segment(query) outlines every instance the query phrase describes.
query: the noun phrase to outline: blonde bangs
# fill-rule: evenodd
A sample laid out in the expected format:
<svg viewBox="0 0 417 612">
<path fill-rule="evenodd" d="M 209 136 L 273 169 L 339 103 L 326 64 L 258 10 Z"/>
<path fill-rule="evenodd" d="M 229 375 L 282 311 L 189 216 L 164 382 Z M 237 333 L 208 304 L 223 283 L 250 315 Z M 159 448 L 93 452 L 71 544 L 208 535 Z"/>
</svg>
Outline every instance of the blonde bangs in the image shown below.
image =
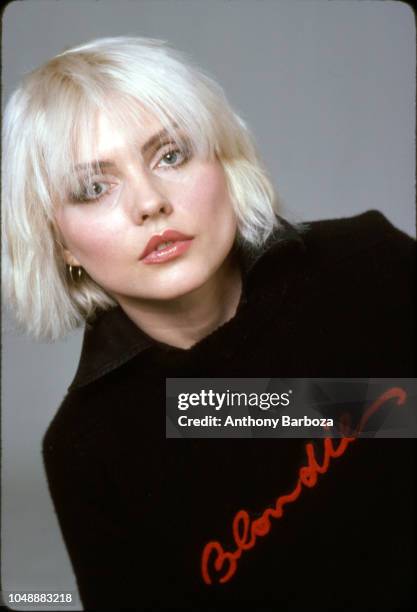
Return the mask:
<svg viewBox="0 0 417 612">
<path fill-rule="evenodd" d="M 225 130 L 218 122 L 224 111 L 211 91 L 216 85 L 206 77 L 190 79 L 190 70 L 178 62 L 178 58 L 167 57 L 165 49 L 152 48 L 152 57 L 143 58 L 144 50 L 132 56 L 138 44 L 125 55 L 121 52 L 115 57 L 89 56 L 86 50 L 77 55 L 74 50 L 62 53 L 51 63 L 50 72 L 44 75 L 49 95 L 44 99 L 43 124 L 33 140 L 39 144 L 37 157 L 38 165 L 43 167 L 47 175 L 49 188 L 61 201 L 69 192 L 80 188 L 79 174 L 76 168 L 81 159 L 86 164 L 84 176 L 92 176 L 97 170 L 98 157 L 96 149 L 97 137 L 97 119 L 100 112 L 104 113 L 114 127 L 115 133 L 124 140 L 132 152 L 137 150 L 137 143 L 141 138 L 141 129 L 146 122 L 143 111 L 157 119 L 173 141 L 203 158 L 233 154 L 230 146 L 225 151 L 223 144 Z M 165 85 L 168 77 L 170 86 Z"/>
</svg>

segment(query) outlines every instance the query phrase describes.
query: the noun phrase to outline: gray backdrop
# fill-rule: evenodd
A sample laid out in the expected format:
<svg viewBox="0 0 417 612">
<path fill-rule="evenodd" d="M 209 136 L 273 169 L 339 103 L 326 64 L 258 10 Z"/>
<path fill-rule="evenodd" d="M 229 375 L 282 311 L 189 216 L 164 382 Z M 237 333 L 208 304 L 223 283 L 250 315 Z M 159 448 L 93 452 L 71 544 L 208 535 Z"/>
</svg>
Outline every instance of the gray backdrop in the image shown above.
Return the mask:
<svg viewBox="0 0 417 612">
<path fill-rule="evenodd" d="M 100 36 L 135 35 L 162 38 L 188 53 L 223 85 L 232 103 L 250 125 L 286 209 L 296 219 L 312 219 L 353 215 L 371 208 L 381 210 L 398 228 L 415 235 L 414 182 L 415 156 L 415 34 L 414 15 L 407 3 L 386 1 L 316 0 L 284 2 L 277 0 L 145 0 L 116 2 L 85 0 L 28 0 L 9 4 L 3 16 L 3 105 L 23 74 L 66 47 Z M 40 453 L 41 438 L 62 399 L 76 369 L 81 343 L 81 332 L 55 344 L 36 343 L 15 333 L 11 318 L 3 308 L 2 451 L 2 580 L 3 590 L 75 590 L 75 582 L 48 493 Z M 72 609 L 81 609 L 78 600 Z"/>
</svg>

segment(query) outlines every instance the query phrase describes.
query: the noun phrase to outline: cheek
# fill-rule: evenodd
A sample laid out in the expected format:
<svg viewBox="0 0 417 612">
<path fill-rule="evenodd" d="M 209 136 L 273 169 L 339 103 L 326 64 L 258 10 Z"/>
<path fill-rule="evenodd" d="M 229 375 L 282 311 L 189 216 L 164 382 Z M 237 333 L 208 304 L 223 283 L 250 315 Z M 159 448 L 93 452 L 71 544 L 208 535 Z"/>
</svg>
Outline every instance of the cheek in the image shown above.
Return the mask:
<svg viewBox="0 0 417 612">
<path fill-rule="evenodd" d="M 70 250 L 73 255 L 79 258 L 88 259 L 92 260 L 96 258 L 104 259 L 110 257 L 114 257 L 117 252 L 117 245 L 120 244 L 119 233 L 121 229 L 118 225 L 116 219 L 100 219 L 94 218 L 85 211 L 80 211 L 80 214 L 76 209 L 67 211 L 58 215 L 57 222 L 66 248 Z"/>
<path fill-rule="evenodd" d="M 220 165 L 208 164 L 202 166 L 199 171 L 189 181 L 182 195 L 182 200 L 187 209 L 195 214 L 196 218 L 208 220 L 218 221 L 221 216 L 225 222 L 228 217 L 234 217 L 232 205 L 228 191 L 226 179 Z"/>
</svg>

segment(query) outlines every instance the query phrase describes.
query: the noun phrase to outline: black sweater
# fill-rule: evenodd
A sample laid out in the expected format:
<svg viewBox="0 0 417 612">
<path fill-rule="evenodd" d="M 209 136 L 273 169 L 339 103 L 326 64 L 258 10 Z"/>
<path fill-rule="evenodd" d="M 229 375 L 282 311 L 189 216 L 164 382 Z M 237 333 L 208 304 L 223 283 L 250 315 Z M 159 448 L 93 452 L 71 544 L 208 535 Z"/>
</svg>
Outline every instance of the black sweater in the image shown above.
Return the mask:
<svg viewBox="0 0 417 612">
<path fill-rule="evenodd" d="M 313 222 L 303 232 L 286 225 L 285 233 L 275 233 L 261 251 L 240 250 L 245 286 L 236 316 L 189 349 L 174 348 L 149 338 L 118 308 L 103 312 L 87 327 L 78 372 L 43 440 L 43 454 L 50 490 L 85 608 L 216 609 L 246 606 L 253 609 L 300 610 L 406 610 L 414 600 L 415 547 L 414 542 L 415 465 L 414 440 L 362 439 L 351 444 L 311 489 L 307 487 L 251 549 L 244 551 L 230 580 L 221 582 L 229 563 L 215 569 L 211 558 L 212 585 L 202 579 L 201 554 L 208 541 L 220 541 L 225 552 L 235 550 L 231 524 L 238 510 L 245 509 L 254 520 L 279 497 L 293 490 L 301 467 L 306 464 L 306 439 L 165 439 L 165 377 L 415 377 L 414 241 L 391 225 L 380 213 L 371 212 L 348 219 Z M 320 456 L 321 440 L 313 443 Z"/>
</svg>

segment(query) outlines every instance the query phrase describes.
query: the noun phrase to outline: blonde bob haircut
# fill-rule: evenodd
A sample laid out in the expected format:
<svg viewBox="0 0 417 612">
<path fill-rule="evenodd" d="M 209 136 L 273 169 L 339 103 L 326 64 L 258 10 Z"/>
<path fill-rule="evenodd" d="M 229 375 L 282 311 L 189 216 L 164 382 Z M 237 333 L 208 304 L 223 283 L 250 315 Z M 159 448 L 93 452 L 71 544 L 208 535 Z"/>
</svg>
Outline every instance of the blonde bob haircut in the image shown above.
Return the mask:
<svg viewBox="0 0 417 612">
<path fill-rule="evenodd" d="M 26 76 L 7 104 L 3 122 L 3 168 L 2 172 L 4 287 L 5 295 L 20 327 L 37 339 L 54 340 L 64 336 L 94 315 L 95 310 L 116 307 L 116 302 L 85 271 L 80 282 L 74 282 L 65 263 L 60 235 L 53 213 L 67 192 L 79 188 L 80 179 L 75 167 L 81 156 L 88 156 L 87 174 L 93 174 L 97 163 L 95 148 L 98 111 L 104 112 L 129 145 L 134 146 L 145 111 L 158 119 L 171 137 L 181 146 L 181 134 L 192 152 L 207 159 L 217 156 L 224 169 L 237 220 L 236 243 L 243 242 L 250 247 L 260 247 L 279 224 L 274 190 L 260 162 L 250 134 L 244 122 L 231 108 L 220 86 L 180 53 L 159 40 L 131 37 L 102 38 L 66 50 Z"/>
</svg>

